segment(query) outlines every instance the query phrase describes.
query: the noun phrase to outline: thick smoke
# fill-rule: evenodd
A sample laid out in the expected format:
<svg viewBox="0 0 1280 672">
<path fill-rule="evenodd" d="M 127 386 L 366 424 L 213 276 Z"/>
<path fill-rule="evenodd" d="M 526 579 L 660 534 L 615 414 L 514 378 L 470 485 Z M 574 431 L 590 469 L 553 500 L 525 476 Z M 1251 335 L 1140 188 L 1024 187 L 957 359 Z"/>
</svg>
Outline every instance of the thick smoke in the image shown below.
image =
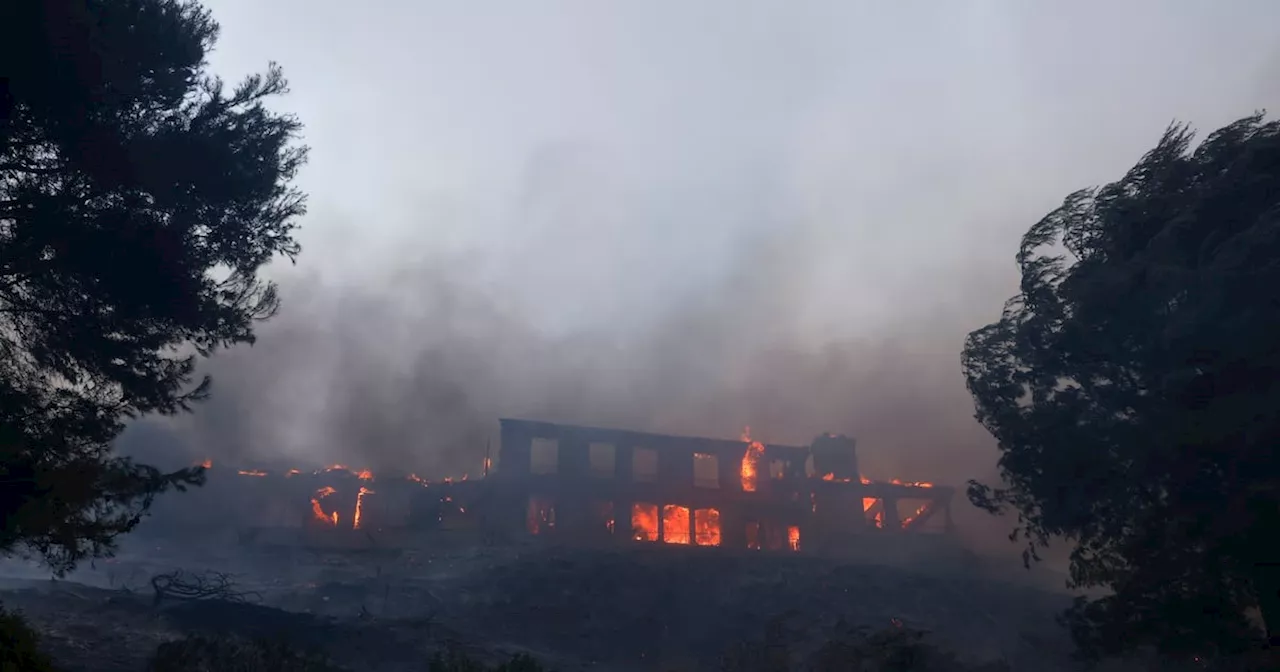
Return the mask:
<svg viewBox="0 0 1280 672">
<path fill-rule="evenodd" d="M 307 124 L 314 159 L 303 185 L 314 197 L 298 268 L 273 268 L 286 302 L 280 315 L 261 326 L 257 345 L 219 353 L 207 363 L 215 396 L 190 416 L 137 422 L 120 441 L 120 449 L 167 466 L 200 462 L 308 468 L 332 462 L 436 477 L 477 472 L 502 416 L 733 438 L 747 425 L 764 442 L 803 444 L 825 430 L 855 435 L 866 475 L 953 484 L 996 475 L 994 443 L 975 422 L 959 365 L 964 334 L 994 319 L 1017 285 L 1012 259 L 1020 234 L 1075 188 L 1116 178 L 1154 144 L 1171 117 L 1212 129 L 1276 99 L 1274 21 L 1257 20 L 1261 4 L 1225 13 L 1194 8 L 1050 12 L 952 6 L 925 14 L 897 7 L 869 12 L 850 3 L 818 3 L 812 11 L 724 6 L 537 9 L 511 19 L 408 2 L 362 18 L 366 29 L 352 32 L 342 13 L 280 3 L 218 9 L 226 42 L 214 56 L 219 71 L 245 73 L 270 57 L 284 61 L 297 93 L 286 102 Z M 1004 530 L 1007 523 L 974 515 L 966 524 Z M 711 31 L 732 14 L 744 21 Z"/>
<path fill-rule="evenodd" d="M 477 473 L 488 448 L 496 445 L 498 417 L 518 417 L 699 436 L 736 437 L 746 425 L 764 441 L 801 445 L 825 430 L 857 436 L 865 474 L 961 485 L 966 478 L 992 476 L 995 454 L 990 440 L 975 422 L 958 361 L 964 333 L 996 315 L 1008 278 L 969 275 L 958 294 L 940 269 L 917 267 L 910 285 L 920 291 L 914 298 L 888 282 L 883 287 L 897 306 L 892 314 L 843 315 L 844 334 L 812 328 L 814 304 L 804 299 L 825 265 L 860 255 L 820 253 L 811 228 L 791 226 L 767 234 L 747 225 L 725 244 L 719 270 L 692 269 L 697 279 L 677 288 L 633 285 L 662 279 L 643 270 L 670 262 L 670 275 L 699 258 L 687 250 L 656 248 L 652 263 L 614 269 L 619 255 L 605 239 L 623 230 L 583 231 L 583 204 L 568 193 L 587 184 L 598 197 L 604 190 L 590 161 L 551 162 L 535 156 L 511 219 L 537 232 L 496 252 L 475 251 L 402 261 L 391 257 L 373 279 L 334 282 L 316 267 L 280 275 L 285 304 L 279 315 L 261 325 L 257 344 L 218 353 L 204 367 L 214 378 L 213 398 L 188 416 L 139 423 L 120 442 L 124 450 L 167 465 L 209 460 L 228 466 L 309 469 L 332 463 L 435 478 Z M 820 292 L 838 313 L 868 292 L 853 284 Z M 574 265 L 586 250 L 606 257 L 604 266 Z M 606 228 L 608 203 L 597 203 L 587 213 Z M 558 311 L 578 303 L 587 319 Z M 656 294 L 661 300 L 649 303 L 633 297 Z"/>
<path fill-rule="evenodd" d="M 236 464 L 293 463 L 302 468 L 334 463 L 434 476 L 475 473 L 496 433 L 498 417 L 518 417 L 702 436 L 735 437 L 748 425 L 757 439 L 803 445 L 824 430 L 858 437 L 865 471 L 874 476 L 957 483 L 990 467 L 994 452 L 972 417 L 958 362 L 963 335 L 981 319 L 941 304 L 898 297 L 899 313 L 889 322 L 866 323 L 841 334 L 807 333 L 805 289 L 831 254 L 820 255 L 803 227 L 768 234 L 746 233 L 731 242 L 721 269 L 647 304 L 632 297 L 661 290 L 644 284 L 646 264 L 621 269 L 605 238 L 611 235 L 600 213 L 612 204 L 571 198 L 576 190 L 601 197 L 597 167 L 579 158 L 555 162 L 540 154 L 531 163 L 515 219 L 535 234 L 499 255 L 442 256 L 409 262 L 390 259 L 377 281 L 331 283 L 319 269 L 281 276 L 284 310 L 260 326 L 257 344 L 219 353 L 204 367 L 214 378 L 214 396 L 194 414 L 127 435 L 121 446 L 150 459 Z M 664 257 L 675 273 L 696 257 L 672 242 Z M 566 328 L 563 307 L 584 306 L 588 318 Z M 993 317 L 1003 296 L 981 291 L 984 317 Z M 929 286 L 931 269 L 920 267 L 921 286 Z M 867 294 L 867 288 L 848 287 L 850 296 Z M 574 261 L 592 253 L 585 266 Z"/>
</svg>

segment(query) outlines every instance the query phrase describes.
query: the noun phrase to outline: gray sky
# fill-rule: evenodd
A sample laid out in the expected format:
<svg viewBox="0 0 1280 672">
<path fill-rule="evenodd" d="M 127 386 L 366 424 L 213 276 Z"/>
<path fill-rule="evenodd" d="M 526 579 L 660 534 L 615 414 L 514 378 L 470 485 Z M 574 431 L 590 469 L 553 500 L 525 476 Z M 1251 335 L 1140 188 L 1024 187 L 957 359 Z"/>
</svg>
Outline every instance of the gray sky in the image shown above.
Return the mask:
<svg viewBox="0 0 1280 672">
<path fill-rule="evenodd" d="M 182 454 L 244 459 L 277 455 L 300 461 L 336 460 L 438 473 L 474 471 L 496 416 L 509 415 L 725 436 L 751 423 L 760 439 L 800 443 L 827 429 L 858 435 L 868 475 L 953 482 L 993 472 L 991 440 L 975 425 L 958 363 L 964 333 L 994 319 L 1016 284 L 1013 256 L 1020 234 L 1075 188 L 1117 179 L 1176 117 L 1207 131 L 1280 100 L 1280 2 L 1258 1 L 1127 0 L 1122 2 L 605 1 L 480 2 L 285 0 L 207 0 L 224 32 L 210 64 L 229 80 L 280 61 L 294 91 L 277 106 L 301 116 L 313 157 L 300 182 L 312 195 L 299 265 L 272 268 L 284 286 L 286 310 L 261 330 L 260 344 L 214 358 L 215 398 L 193 417 L 133 430 L 127 442 L 160 435 L 182 443 Z"/>
</svg>

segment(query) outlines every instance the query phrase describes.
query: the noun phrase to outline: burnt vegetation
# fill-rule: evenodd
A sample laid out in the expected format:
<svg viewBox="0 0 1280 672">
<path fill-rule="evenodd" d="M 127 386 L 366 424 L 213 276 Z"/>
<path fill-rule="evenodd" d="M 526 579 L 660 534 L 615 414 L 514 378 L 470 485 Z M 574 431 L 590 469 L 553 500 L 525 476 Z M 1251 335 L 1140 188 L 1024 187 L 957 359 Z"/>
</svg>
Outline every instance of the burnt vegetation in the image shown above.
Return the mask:
<svg viewBox="0 0 1280 672">
<path fill-rule="evenodd" d="M 0 670 L 304 671 L 339 672 L 386 662 L 386 669 L 523 672 L 618 663 L 625 668 L 923 672 L 1049 669 L 1050 638 L 1020 630 L 1031 609 L 994 615 L 980 598 L 955 588 L 958 560 L 945 578 L 857 564 L 863 550 L 950 538 L 952 488 L 871 478 L 860 473 L 853 439 L 823 434 L 807 446 L 766 445 L 751 438 L 704 439 L 505 419 L 495 466 L 487 455 L 477 478 L 439 481 L 337 466 L 225 467 L 227 489 L 186 494 L 218 522 L 236 502 L 261 510 L 274 496 L 291 533 L 282 567 L 270 581 L 245 586 L 229 571 L 110 567 L 111 590 L 53 584 L 6 597 L 45 611 L 30 616 L 0 608 Z M 1244 671 L 1280 668 L 1280 257 L 1280 124 L 1256 113 L 1214 132 L 1197 146 L 1189 129 L 1175 124 L 1120 181 L 1076 192 L 1026 233 L 1016 255 L 1023 282 L 996 322 L 972 333 L 963 346 L 963 368 L 979 419 L 1000 444 L 1000 484 L 970 483 L 969 501 L 993 513 L 1012 512 L 1028 566 L 1052 543 L 1071 548 L 1071 585 L 1098 591 L 1061 610 L 1061 629 L 1081 659 L 1135 669 Z M 208 10 L 193 0 L 55 0 L 9 3 L 0 12 L 0 556 L 34 557 L 58 578 L 111 556 L 164 492 L 205 486 L 210 463 L 169 470 L 123 458 L 112 447 L 128 422 L 146 415 L 187 413 L 212 392 L 196 365 L 218 349 L 253 343 L 255 326 L 279 308 L 276 286 L 260 277 L 265 264 L 300 253 L 294 234 L 306 199 L 292 184 L 307 157 L 299 121 L 267 104 L 288 90 L 278 66 L 228 86 L 205 67 L 219 30 Z M 214 548 L 272 545 L 269 526 L 237 530 L 233 544 L 190 516 L 177 525 Z M 1020 636 L 996 661 L 970 660 L 957 647 L 1001 627 Z M 952 623 L 960 637 L 936 637 L 890 609 L 910 609 L 927 621 Z M 303 586 L 279 586 L 307 561 L 318 566 Z M 126 648 L 100 653 L 131 636 L 146 641 L 145 661 Z M 93 619 L 122 628 L 96 641 L 86 635 Z M 404 550 L 415 533 L 429 542 L 425 560 Z M 946 543 L 915 547 L 931 559 Z M 132 582 L 150 577 L 150 601 Z"/>
</svg>

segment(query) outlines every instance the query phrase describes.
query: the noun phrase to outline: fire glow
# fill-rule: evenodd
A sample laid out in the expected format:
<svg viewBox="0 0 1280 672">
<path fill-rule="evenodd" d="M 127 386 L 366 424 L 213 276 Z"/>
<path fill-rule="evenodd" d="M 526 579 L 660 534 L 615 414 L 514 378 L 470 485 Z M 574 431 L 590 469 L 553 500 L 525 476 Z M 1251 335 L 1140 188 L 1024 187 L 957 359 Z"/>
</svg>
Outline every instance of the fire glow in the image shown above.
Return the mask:
<svg viewBox="0 0 1280 672">
<path fill-rule="evenodd" d="M 325 513 L 321 504 L 321 500 L 335 493 L 336 489 L 326 486 L 317 490 L 311 500 L 312 510 L 313 515 L 316 520 L 336 527 L 340 518 L 336 510 L 329 514 Z"/>
<path fill-rule="evenodd" d="M 750 428 L 748 425 L 744 430 L 740 438 L 747 446 L 740 469 L 741 485 L 744 492 L 756 492 L 758 483 L 759 465 L 764 453 L 764 447 L 762 443 L 753 440 L 750 435 Z"/>
<path fill-rule="evenodd" d="M 369 494 L 376 494 L 375 492 L 365 487 L 360 487 L 357 496 L 355 509 L 353 519 L 353 529 L 361 529 L 362 525 L 364 501 L 365 496 Z"/>
</svg>

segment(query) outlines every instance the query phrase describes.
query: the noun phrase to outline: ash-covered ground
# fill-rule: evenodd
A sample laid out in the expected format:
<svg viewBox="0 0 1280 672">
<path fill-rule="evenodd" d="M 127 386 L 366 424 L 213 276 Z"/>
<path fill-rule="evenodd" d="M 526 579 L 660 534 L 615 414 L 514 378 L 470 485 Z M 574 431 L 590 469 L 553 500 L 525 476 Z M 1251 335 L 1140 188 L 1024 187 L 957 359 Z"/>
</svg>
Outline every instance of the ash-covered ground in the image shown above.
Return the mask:
<svg viewBox="0 0 1280 672">
<path fill-rule="evenodd" d="M 1067 670 L 1067 639 L 1052 619 L 1070 598 L 991 577 L 978 563 L 912 562 L 910 566 L 813 558 L 791 554 L 730 553 L 717 549 L 658 547 L 582 551 L 536 545 L 473 547 L 430 540 L 356 550 L 307 548 L 287 531 L 271 541 L 231 535 L 194 541 L 134 536 L 115 560 L 97 562 L 58 582 L 35 565 L 10 561 L 1 566 L 0 601 L 21 609 L 45 634 L 47 647 L 70 672 L 140 671 L 158 643 L 195 631 L 225 632 L 252 637 L 281 638 L 321 651 L 349 669 L 377 671 L 424 670 L 430 655 L 450 642 L 482 660 L 498 661 L 526 651 L 557 670 L 714 670 L 723 651 L 736 643 L 761 638 L 771 620 L 780 618 L 797 648 L 818 643 L 839 619 L 881 628 L 894 619 L 932 631 L 939 641 L 979 659 L 1003 658 L 1017 670 Z M 256 592 L 251 604 L 154 599 L 150 577 L 175 570 L 228 572 L 239 590 Z"/>
</svg>

